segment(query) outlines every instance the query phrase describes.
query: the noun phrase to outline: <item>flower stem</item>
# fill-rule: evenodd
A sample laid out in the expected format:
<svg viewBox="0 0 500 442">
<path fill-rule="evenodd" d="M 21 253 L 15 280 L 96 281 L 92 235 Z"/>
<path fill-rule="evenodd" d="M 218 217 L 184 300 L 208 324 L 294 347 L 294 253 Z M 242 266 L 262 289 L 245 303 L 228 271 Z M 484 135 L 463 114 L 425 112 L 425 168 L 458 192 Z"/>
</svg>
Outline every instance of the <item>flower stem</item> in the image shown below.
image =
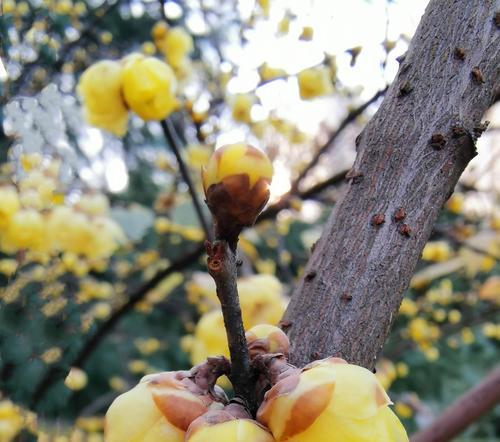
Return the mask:
<svg viewBox="0 0 500 442">
<path fill-rule="evenodd" d="M 256 410 L 256 404 L 254 388 L 255 379 L 250 366 L 250 362 L 237 289 L 237 259 L 236 254 L 225 240 L 216 240 L 211 243 L 207 240 L 206 247 L 208 256 L 207 265 L 210 274 L 216 283 L 217 295 L 220 300 L 227 337 L 231 362 L 231 371 L 230 378 L 236 396 L 244 400 L 252 415 Z"/>
</svg>

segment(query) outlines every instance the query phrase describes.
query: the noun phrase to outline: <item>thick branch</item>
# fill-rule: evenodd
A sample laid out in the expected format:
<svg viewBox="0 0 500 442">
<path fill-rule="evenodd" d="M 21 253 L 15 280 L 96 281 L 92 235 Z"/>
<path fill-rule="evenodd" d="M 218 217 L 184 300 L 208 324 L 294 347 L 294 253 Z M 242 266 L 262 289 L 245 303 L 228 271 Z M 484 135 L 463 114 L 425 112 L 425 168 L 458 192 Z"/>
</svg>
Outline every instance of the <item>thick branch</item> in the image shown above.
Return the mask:
<svg viewBox="0 0 500 442">
<path fill-rule="evenodd" d="M 500 365 L 475 387 L 463 395 L 429 426 L 411 437 L 411 442 L 445 442 L 451 440 L 458 435 L 481 416 L 489 411 L 496 405 L 500 403 Z"/>
<path fill-rule="evenodd" d="M 182 178 L 188 187 L 191 198 L 200 223 L 207 239 L 211 238 L 210 230 L 200 203 L 196 189 L 192 181 L 188 170 L 182 156 L 179 143 L 175 129 L 171 121 L 169 120 L 161 120 L 161 126 L 165 136 L 176 158 Z"/>
<path fill-rule="evenodd" d="M 397 314 L 402 297 L 441 208 L 468 162 L 475 154 L 474 139 L 480 132 L 481 117 L 494 100 L 500 86 L 500 32 L 494 21 L 498 2 L 491 0 L 431 0 L 396 78 L 377 113 L 358 138 L 358 156 L 349 175 L 350 183 L 345 195 L 337 204 L 310 259 L 301 281 L 295 291 L 284 318 L 292 343 L 290 363 L 300 366 L 314 359 L 331 355 L 340 356 L 351 362 L 372 368 Z M 456 47 L 464 48 L 465 58 L 457 57 Z"/>
<path fill-rule="evenodd" d="M 231 373 L 230 377 L 236 396 L 242 398 L 248 403 L 249 409 L 253 414 L 255 410 L 255 403 L 250 363 L 237 288 L 237 257 L 227 242 L 222 240 L 217 240 L 212 243 L 207 242 L 207 267 L 216 284 L 217 295 L 220 301 L 228 343 L 231 361 Z"/>
</svg>

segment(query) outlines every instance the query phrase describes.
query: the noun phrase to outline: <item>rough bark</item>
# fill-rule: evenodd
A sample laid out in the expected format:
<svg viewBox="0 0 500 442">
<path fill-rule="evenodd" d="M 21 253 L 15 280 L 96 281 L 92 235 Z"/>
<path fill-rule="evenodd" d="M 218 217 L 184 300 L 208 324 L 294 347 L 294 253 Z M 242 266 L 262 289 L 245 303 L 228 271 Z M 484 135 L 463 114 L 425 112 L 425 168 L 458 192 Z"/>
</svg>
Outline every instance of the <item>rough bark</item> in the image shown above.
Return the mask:
<svg viewBox="0 0 500 442">
<path fill-rule="evenodd" d="M 500 31 L 494 19 L 500 5 L 499 0 L 432 0 L 428 6 L 397 75 L 378 111 L 357 140 L 358 155 L 352 170 L 346 177 L 351 179 L 346 194 L 336 205 L 314 250 L 301 280 L 295 291 L 282 323 L 292 341 L 291 362 L 296 365 L 302 365 L 312 360 L 331 355 L 341 356 L 351 362 L 372 368 L 395 318 L 403 295 L 441 207 L 451 193 L 461 173 L 475 154 L 474 139 L 482 133 L 481 118 L 499 94 Z"/>
<path fill-rule="evenodd" d="M 459 434 L 472 423 L 489 411 L 500 402 L 500 367 L 497 367 L 482 381 L 475 387 L 456 400 L 450 407 L 429 426 L 411 437 L 411 442 L 444 442 L 449 441 Z"/>
</svg>

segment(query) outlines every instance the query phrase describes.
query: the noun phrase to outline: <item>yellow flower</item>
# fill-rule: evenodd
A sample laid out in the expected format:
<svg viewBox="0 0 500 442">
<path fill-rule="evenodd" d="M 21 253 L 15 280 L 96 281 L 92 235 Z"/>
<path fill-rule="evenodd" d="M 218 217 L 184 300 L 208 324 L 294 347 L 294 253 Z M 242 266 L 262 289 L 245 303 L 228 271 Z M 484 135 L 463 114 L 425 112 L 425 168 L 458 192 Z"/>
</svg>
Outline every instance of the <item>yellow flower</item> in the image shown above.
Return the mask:
<svg viewBox="0 0 500 442">
<path fill-rule="evenodd" d="M 120 392 L 122 392 L 126 390 L 128 386 L 127 382 L 122 378 L 118 376 L 114 376 L 110 378 L 109 383 L 110 387 L 114 390 Z"/>
<path fill-rule="evenodd" d="M 278 68 L 274 68 L 269 66 L 268 63 L 263 63 L 259 68 L 259 74 L 261 78 L 262 81 L 268 81 L 277 78 L 284 77 L 288 76 L 285 70 Z"/>
<path fill-rule="evenodd" d="M 412 317 L 416 315 L 418 311 L 418 307 L 416 303 L 412 300 L 409 298 L 404 298 L 401 304 L 399 312 L 401 314 L 410 317 Z"/>
<path fill-rule="evenodd" d="M 251 419 L 238 419 L 227 416 L 220 417 L 214 413 L 210 413 L 199 418 L 192 423 L 186 435 L 185 442 L 204 442 L 208 441 L 233 442 L 272 442 L 275 440 L 266 428 L 265 428 L 257 422 Z"/>
<path fill-rule="evenodd" d="M 123 66 L 120 62 L 109 60 L 102 60 L 89 67 L 81 76 L 78 85 L 77 90 L 83 100 L 84 108 L 84 115 L 86 120 L 89 124 L 106 130 L 118 136 L 122 136 L 126 133 L 128 120 L 128 111 L 122 96 L 122 82 Z"/>
<path fill-rule="evenodd" d="M 18 267 L 18 262 L 14 259 L 1 259 L 0 262 L 0 272 L 8 277 L 14 274 Z"/>
<path fill-rule="evenodd" d="M 425 246 L 422 253 L 422 259 L 428 261 L 442 262 L 450 259 L 452 251 L 449 245 L 446 241 L 437 241 L 435 242 L 428 242 Z"/>
<path fill-rule="evenodd" d="M 124 60 L 123 77 L 123 95 L 128 106 L 132 110 L 145 120 L 160 120 L 165 118 L 176 109 L 178 104 L 175 95 L 177 86 L 175 76 L 171 68 L 165 63 L 153 57 L 146 57 L 140 54 L 135 54 Z"/>
<path fill-rule="evenodd" d="M 464 200 L 465 199 L 463 194 L 459 193 L 454 193 L 446 203 L 445 206 L 449 211 L 455 214 L 459 214 L 463 212 Z"/>
<path fill-rule="evenodd" d="M 78 209 L 84 212 L 89 215 L 104 215 L 108 212 L 109 208 L 109 203 L 107 198 L 103 194 L 99 194 L 87 194 L 82 196 L 75 206 Z"/>
<path fill-rule="evenodd" d="M 62 355 L 62 351 L 61 348 L 57 347 L 51 347 L 42 353 L 40 357 L 46 364 L 51 364 L 56 362 L 60 359 Z"/>
<path fill-rule="evenodd" d="M 164 38 L 164 44 L 163 49 L 168 62 L 172 67 L 177 68 L 182 66 L 186 58 L 193 50 L 194 46 L 192 37 L 186 30 L 181 27 L 174 27 L 169 30 Z"/>
<path fill-rule="evenodd" d="M 251 359 L 260 354 L 273 353 L 281 353 L 287 357 L 288 357 L 290 343 L 287 336 L 282 330 L 275 326 L 267 324 L 260 324 L 255 326 L 254 326 L 247 331 L 245 335 L 249 351 L 250 357 Z"/>
<path fill-rule="evenodd" d="M 321 68 L 312 68 L 301 71 L 298 75 L 298 79 L 300 96 L 303 100 L 307 100 L 333 93 L 333 85 L 330 76 L 330 71 L 325 67 Z"/>
<path fill-rule="evenodd" d="M 232 118 L 236 121 L 248 123 L 252 122 L 251 121 L 251 109 L 255 101 L 254 97 L 248 94 L 239 94 L 234 97 L 232 104 Z"/>
<path fill-rule="evenodd" d="M 394 407 L 396 414 L 402 418 L 406 419 L 412 417 L 413 413 L 413 409 L 408 405 L 406 403 L 400 402 L 396 402 L 395 406 Z"/>
<path fill-rule="evenodd" d="M 18 250 L 27 249 L 32 249 L 38 251 L 43 251 L 47 249 L 46 223 L 42 215 L 37 211 L 29 209 L 23 209 L 13 215 L 6 230 L 1 238 L 3 249 L 10 252 L 14 252 Z"/>
<path fill-rule="evenodd" d="M 151 34 L 152 38 L 155 40 L 161 39 L 165 37 L 168 31 L 168 26 L 166 22 L 162 21 L 157 21 L 159 22 L 156 22 L 152 29 Z"/>
<path fill-rule="evenodd" d="M 228 237 L 237 236 L 243 227 L 252 224 L 269 199 L 269 186 L 272 178 L 273 168 L 269 159 L 262 151 L 244 143 L 237 143 L 219 148 L 212 155 L 206 168 L 202 169 L 202 177 L 207 203 L 216 220 L 219 232 Z"/>
<path fill-rule="evenodd" d="M 459 310 L 453 309 L 448 314 L 448 321 L 453 324 L 459 323 L 462 317 L 462 316 Z"/>
<path fill-rule="evenodd" d="M 88 379 L 87 375 L 84 371 L 77 367 L 71 367 L 70 371 L 66 377 L 64 383 L 70 390 L 77 391 L 82 389 L 88 384 Z"/>
<path fill-rule="evenodd" d="M 144 54 L 149 56 L 154 55 L 156 51 L 156 47 L 154 43 L 149 41 L 146 41 L 148 42 L 144 42 L 141 46 L 141 49 Z"/>
<path fill-rule="evenodd" d="M 204 167 L 208 164 L 210 157 L 212 153 L 211 149 L 210 149 L 205 146 L 198 144 L 192 144 L 187 147 L 186 151 L 187 155 L 187 161 L 189 165 L 195 169 L 200 170 L 200 168 Z"/>
<path fill-rule="evenodd" d="M 330 442 L 334 441 L 351 442 L 371 442 L 375 441 L 394 442 L 407 442 L 408 438 L 403 426 L 388 406 L 391 402 L 389 398 L 373 373 L 359 366 L 348 364 L 337 358 L 330 358 L 325 360 L 314 362 L 304 368 L 300 374 L 294 374 L 280 381 L 266 393 L 265 398 L 257 413 L 258 421 L 270 428 L 276 441 L 301 442 Z"/>
<path fill-rule="evenodd" d="M 14 440 L 15 436 L 20 432 L 24 425 L 24 421 L 21 410 L 18 406 L 14 405 L 10 400 L 0 400 L 0 442 L 9 442 Z"/>
<path fill-rule="evenodd" d="M 136 339 L 135 338 L 134 343 L 139 352 L 144 355 L 148 355 L 154 353 L 160 349 L 161 345 L 160 341 L 158 339 L 154 338 L 149 338 L 147 339 Z"/>
<path fill-rule="evenodd" d="M 20 203 L 18 194 L 16 189 L 12 186 L 0 186 L 0 228 L 4 229 L 9 222 L 12 217 L 20 208 Z"/>
<path fill-rule="evenodd" d="M 304 26 L 302 30 L 302 32 L 299 38 L 301 40 L 308 41 L 312 40 L 314 33 L 314 31 L 312 27 L 310 26 Z"/>
<path fill-rule="evenodd" d="M 473 331 L 468 327 L 466 327 L 461 330 L 461 334 L 462 342 L 467 345 L 471 344 L 475 342 L 475 337 Z"/>
<path fill-rule="evenodd" d="M 204 395 L 195 392 L 192 382 L 180 372 L 166 372 L 145 376 L 139 384 L 129 391 L 119 396 L 111 405 L 106 414 L 105 436 L 106 442 L 131 442 L 135 441 L 148 442 L 183 442 L 185 433 L 192 421 L 206 412 L 210 406 L 215 407 L 220 404 L 215 403 L 208 392 Z"/>
<path fill-rule="evenodd" d="M 408 326 L 408 331 L 411 339 L 420 344 L 425 346 L 439 338 L 440 334 L 440 329 L 435 325 L 431 324 L 423 318 L 418 317 L 411 320 Z"/>
</svg>

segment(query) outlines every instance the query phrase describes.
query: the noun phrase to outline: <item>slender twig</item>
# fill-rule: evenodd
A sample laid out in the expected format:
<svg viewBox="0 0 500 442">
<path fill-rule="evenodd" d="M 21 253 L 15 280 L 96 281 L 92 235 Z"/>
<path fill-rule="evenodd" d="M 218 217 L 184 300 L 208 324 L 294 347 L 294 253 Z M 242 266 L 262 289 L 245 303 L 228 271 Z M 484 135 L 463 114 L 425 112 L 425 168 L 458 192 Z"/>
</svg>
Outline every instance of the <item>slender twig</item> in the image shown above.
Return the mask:
<svg viewBox="0 0 500 442">
<path fill-rule="evenodd" d="M 194 250 L 182 256 L 165 269 L 160 271 L 152 278 L 133 291 L 130 295 L 127 302 L 115 311 L 105 322 L 101 323 L 97 330 L 87 342 L 83 346 L 75 357 L 69 364 L 71 367 L 83 367 L 88 358 L 102 341 L 103 339 L 123 317 L 134 308 L 137 303 L 141 300 L 166 277 L 175 272 L 182 270 L 198 258 L 202 253 L 204 249 L 202 244 L 198 244 Z M 60 378 L 64 370 L 53 365 L 48 371 L 35 390 L 32 401 L 34 407 L 44 395 L 50 386 Z"/>
<path fill-rule="evenodd" d="M 237 288 L 237 261 L 236 252 L 232 250 L 227 241 L 217 240 L 212 243 L 206 242 L 208 258 L 207 263 L 208 271 L 215 281 L 217 294 L 221 304 L 231 361 L 231 371 L 230 378 L 236 395 L 245 401 L 251 413 L 255 412 L 256 404 L 252 380 L 249 356 L 243 323 Z"/>
<path fill-rule="evenodd" d="M 496 405 L 500 403 L 500 366 L 497 366 L 490 374 L 477 385 L 463 395 L 458 399 L 441 415 L 429 426 L 411 437 L 411 442 L 444 442 L 452 440 L 453 438 L 463 432 L 466 428 L 480 417 L 488 412 Z"/>
<path fill-rule="evenodd" d="M 292 185 L 292 190 L 297 189 L 303 180 L 308 174 L 318 163 L 321 156 L 330 149 L 334 142 L 348 125 L 363 113 L 369 106 L 375 102 L 386 93 L 387 87 L 382 90 L 380 90 L 370 99 L 358 107 L 350 111 L 342 121 L 336 130 L 331 134 L 329 138 L 318 150 L 311 160 L 303 169 L 299 174 Z"/>
<path fill-rule="evenodd" d="M 305 200 L 314 198 L 328 188 L 342 183 L 345 179 L 348 170 L 344 170 L 319 183 L 304 191 L 298 191 L 296 188 L 295 191 L 291 191 L 284 195 L 275 203 L 270 206 L 260 214 L 256 222 L 257 223 L 265 220 L 274 218 L 280 211 L 290 207 L 294 198 Z"/>
<path fill-rule="evenodd" d="M 186 165 L 182 157 L 180 145 L 174 126 L 170 120 L 162 120 L 161 125 L 164 135 L 177 160 L 180 172 L 184 180 L 188 187 L 191 198 L 200 223 L 207 239 L 210 240 L 211 236 L 211 233 L 199 200 L 193 181 L 192 181 Z"/>
</svg>

